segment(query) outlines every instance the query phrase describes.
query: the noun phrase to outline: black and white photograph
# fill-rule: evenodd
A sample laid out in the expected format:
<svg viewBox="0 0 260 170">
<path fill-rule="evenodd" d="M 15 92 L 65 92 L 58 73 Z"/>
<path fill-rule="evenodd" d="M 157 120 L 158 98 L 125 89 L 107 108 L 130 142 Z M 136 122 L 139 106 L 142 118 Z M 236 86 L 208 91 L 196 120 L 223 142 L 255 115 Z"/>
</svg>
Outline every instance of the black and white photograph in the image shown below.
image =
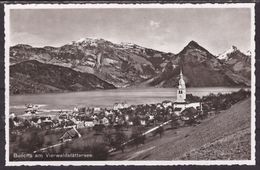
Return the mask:
<svg viewBox="0 0 260 170">
<path fill-rule="evenodd" d="M 255 31 L 254 4 L 247 3 L 235 4 L 229 4 L 43 4 L 5 5 L 5 111 L 6 165 L 12 166 L 31 165 L 175 165 L 255 165 L 255 157 Z"/>
</svg>

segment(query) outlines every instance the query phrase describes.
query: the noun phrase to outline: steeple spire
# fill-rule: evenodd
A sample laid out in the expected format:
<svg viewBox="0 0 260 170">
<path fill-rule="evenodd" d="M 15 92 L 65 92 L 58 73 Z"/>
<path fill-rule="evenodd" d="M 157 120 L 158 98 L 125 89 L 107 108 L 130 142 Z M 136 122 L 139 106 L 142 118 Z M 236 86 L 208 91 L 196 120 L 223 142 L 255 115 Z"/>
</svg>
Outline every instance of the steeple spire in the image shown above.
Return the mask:
<svg viewBox="0 0 260 170">
<path fill-rule="evenodd" d="M 182 71 L 182 67 L 180 70 L 180 77 L 179 82 L 179 86 L 181 86 L 185 88 L 185 84 Z"/>
</svg>

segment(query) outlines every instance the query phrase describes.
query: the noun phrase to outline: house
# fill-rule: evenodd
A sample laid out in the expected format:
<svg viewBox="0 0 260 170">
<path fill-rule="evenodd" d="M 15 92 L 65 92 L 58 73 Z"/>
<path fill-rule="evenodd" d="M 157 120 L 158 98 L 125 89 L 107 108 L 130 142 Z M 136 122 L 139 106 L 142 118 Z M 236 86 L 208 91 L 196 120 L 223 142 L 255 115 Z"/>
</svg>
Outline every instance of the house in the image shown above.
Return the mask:
<svg viewBox="0 0 260 170">
<path fill-rule="evenodd" d="M 174 105 L 174 114 L 178 116 L 180 116 L 182 111 L 183 111 L 187 108 L 193 107 L 195 109 L 199 111 L 202 111 L 201 103 L 200 102 L 196 102 L 192 103 L 185 102 L 179 103 L 181 102 L 175 102 Z"/>
<path fill-rule="evenodd" d="M 119 122 L 119 118 L 120 117 L 116 116 L 114 122 L 117 123 Z"/>
<path fill-rule="evenodd" d="M 105 116 L 113 115 L 113 112 L 111 111 L 105 110 Z"/>
<path fill-rule="evenodd" d="M 98 116 L 95 114 L 90 117 L 95 120 L 98 119 Z"/>
<path fill-rule="evenodd" d="M 59 117 L 58 115 L 59 119 L 68 119 L 69 116 L 68 113 L 61 111 L 59 113 Z"/>
<path fill-rule="evenodd" d="M 141 119 L 140 122 L 141 125 L 144 126 L 146 125 L 146 120 L 145 119 Z"/>
<path fill-rule="evenodd" d="M 104 117 L 105 118 L 101 119 L 103 125 L 108 126 L 109 125 L 109 121 L 108 118 Z"/>
<path fill-rule="evenodd" d="M 172 107 L 173 103 L 170 101 L 163 101 L 162 104 L 164 108 Z"/>
<path fill-rule="evenodd" d="M 96 114 L 98 113 L 102 110 L 101 109 L 100 107 L 94 107 L 93 111 L 95 115 Z"/>
<path fill-rule="evenodd" d="M 125 117 L 125 121 L 129 121 L 130 118 L 128 114 L 126 114 Z"/>
<path fill-rule="evenodd" d="M 85 114 L 86 112 L 86 107 L 82 107 L 78 108 L 79 115 L 80 114 Z"/>
<path fill-rule="evenodd" d="M 73 110 L 73 112 L 79 112 L 79 108 L 78 107 L 74 107 Z"/>
<path fill-rule="evenodd" d="M 11 113 L 9 116 L 10 119 L 14 119 L 16 117 L 15 114 L 16 113 Z"/>
<path fill-rule="evenodd" d="M 97 119 L 95 119 L 92 121 L 94 125 L 96 125 L 100 124 L 100 121 Z"/>
<path fill-rule="evenodd" d="M 74 118 L 70 119 L 74 124 L 78 124 L 78 121 L 73 117 Z"/>
<path fill-rule="evenodd" d="M 85 127 L 85 123 L 82 121 L 78 121 L 77 126 L 76 124 L 77 129 L 84 128 Z"/>
<path fill-rule="evenodd" d="M 70 120 L 65 120 L 65 125 L 63 126 L 68 128 L 69 127 L 75 126 L 75 124 L 72 120 L 68 119 Z"/>
<path fill-rule="evenodd" d="M 85 127 L 94 127 L 94 125 L 95 125 L 93 121 L 85 121 L 84 123 Z"/>
<path fill-rule="evenodd" d="M 42 120 L 40 119 L 38 119 L 37 122 L 37 124 L 41 124 Z"/>
<path fill-rule="evenodd" d="M 199 115 L 199 111 L 193 107 L 190 107 L 186 108 L 183 112 L 182 110 L 181 116 L 183 120 L 189 120 L 191 118 L 195 118 Z"/>
<path fill-rule="evenodd" d="M 186 101 L 186 87 L 185 82 L 183 78 L 182 70 L 180 70 L 180 78 L 178 87 L 177 92 L 177 100 L 173 103 L 173 107 L 174 113 L 175 115 L 180 116 L 183 111 L 187 108 L 193 107 L 195 109 L 199 111 L 202 111 L 202 107 L 200 102 L 194 102 L 190 103 Z"/>
<path fill-rule="evenodd" d="M 72 126 L 74 127 L 64 133 L 60 138 L 60 139 L 62 142 L 76 138 L 82 137 L 81 136 L 81 135 L 77 130 L 75 127 L 76 126 Z"/>
<path fill-rule="evenodd" d="M 24 105 L 26 106 L 26 110 L 25 113 L 30 114 L 37 114 L 39 106 L 38 108 L 38 105 L 28 104 Z"/>
<path fill-rule="evenodd" d="M 40 127 L 46 129 L 50 129 L 53 125 L 53 124 L 52 120 L 44 120 L 40 123 Z"/>
<path fill-rule="evenodd" d="M 160 103 L 159 102 L 156 106 L 156 109 L 163 109 L 163 105 Z"/>
<path fill-rule="evenodd" d="M 154 120 L 154 115 L 149 115 L 149 119 L 147 120 L 152 121 Z"/>
<path fill-rule="evenodd" d="M 122 102 L 124 103 L 115 103 L 113 107 L 113 110 L 117 110 L 126 108 L 129 106 L 125 103 L 127 102 Z"/>
</svg>

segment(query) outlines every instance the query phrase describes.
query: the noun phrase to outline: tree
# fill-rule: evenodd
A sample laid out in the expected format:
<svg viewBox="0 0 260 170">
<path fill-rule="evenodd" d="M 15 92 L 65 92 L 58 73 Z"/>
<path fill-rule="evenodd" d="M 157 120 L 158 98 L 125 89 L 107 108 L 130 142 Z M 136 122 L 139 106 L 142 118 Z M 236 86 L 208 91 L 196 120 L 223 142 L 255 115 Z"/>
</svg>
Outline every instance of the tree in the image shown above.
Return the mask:
<svg viewBox="0 0 260 170">
<path fill-rule="evenodd" d="M 9 128 L 12 129 L 15 127 L 13 119 L 9 118 Z"/>
<path fill-rule="evenodd" d="M 160 135 L 160 139 L 164 133 L 164 129 L 163 126 L 160 126 L 154 131 L 153 136 L 156 136 L 158 133 Z"/>
<path fill-rule="evenodd" d="M 195 118 L 198 114 L 198 112 L 195 108 L 191 107 L 187 108 L 182 112 L 181 118 L 186 124 L 191 125 L 196 123 L 196 119 Z"/>
<path fill-rule="evenodd" d="M 130 140 L 132 140 L 131 144 L 135 145 L 136 147 L 136 149 L 139 145 L 140 144 L 144 144 L 145 140 L 145 135 L 143 135 L 143 132 L 142 127 L 137 127 L 139 128 L 134 128 L 131 135 Z"/>
<path fill-rule="evenodd" d="M 192 94 L 187 94 L 186 96 L 186 100 L 192 102 L 200 102 L 201 100 L 201 98 L 197 96 L 193 96 Z"/>
<path fill-rule="evenodd" d="M 139 126 L 140 124 L 140 120 L 139 116 L 134 116 L 133 119 L 133 125 L 135 126 Z"/>
<path fill-rule="evenodd" d="M 123 153 L 124 151 L 124 147 L 123 142 L 124 144 L 127 140 L 127 136 L 121 131 L 117 131 L 115 134 L 115 138 L 112 142 L 111 145 L 112 143 L 112 147 L 113 147 L 119 150 L 120 149 Z"/>
<path fill-rule="evenodd" d="M 172 119 L 171 124 L 171 128 L 174 129 L 178 128 L 179 124 L 178 119 L 178 117 L 174 114 L 171 115 L 171 121 Z"/>
</svg>

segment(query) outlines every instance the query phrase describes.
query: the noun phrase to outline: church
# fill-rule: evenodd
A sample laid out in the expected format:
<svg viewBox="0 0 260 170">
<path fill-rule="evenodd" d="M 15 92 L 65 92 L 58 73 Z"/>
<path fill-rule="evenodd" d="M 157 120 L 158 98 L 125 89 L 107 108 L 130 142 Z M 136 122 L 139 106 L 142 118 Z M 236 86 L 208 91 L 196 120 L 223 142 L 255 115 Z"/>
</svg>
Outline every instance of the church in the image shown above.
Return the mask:
<svg viewBox="0 0 260 170">
<path fill-rule="evenodd" d="M 182 70 L 180 70 L 180 75 L 179 84 L 177 90 L 177 100 L 173 103 L 174 113 L 178 116 L 180 116 L 181 112 L 185 110 L 187 108 L 192 107 L 196 109 L 197 110 L 202 111 L 202 107 L 200 102 L 196 102 L 192 103 L 186 101 L 186 87 L 185 82 L 183 76 Z"/>
</svg>

